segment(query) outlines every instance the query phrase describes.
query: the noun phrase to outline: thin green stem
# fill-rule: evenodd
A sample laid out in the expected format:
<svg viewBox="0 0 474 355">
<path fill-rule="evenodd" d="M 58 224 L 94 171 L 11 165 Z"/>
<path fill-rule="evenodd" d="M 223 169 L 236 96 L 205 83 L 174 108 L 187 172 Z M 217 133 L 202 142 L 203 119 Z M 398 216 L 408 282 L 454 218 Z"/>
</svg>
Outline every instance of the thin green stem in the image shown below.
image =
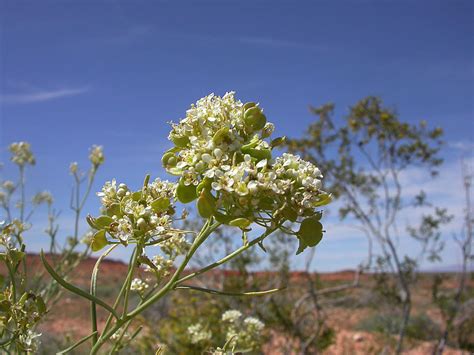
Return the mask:
<svg viewBox="0 0 474 355">
<path fill-rule="evenodd" d="M 128 312 L 128 308 L 130 289 L 134 271 L 136 266 L 138 257 L 141 255 L 141 248 L 138 244 L 137 246 L 134 250 L 132 257 L 131 265 L 129 265 L 129 271 L 127 276 L 126 283 L 124 298 L 124 303 L 123 307 L 122 316 L 123 318 Z"/>
<path fill-rule="evenodd" d="M 128 283 L 128 279 L 131 278 L 131 270 L 133 270 L 132 265 L 136 264 L 136 259 L 134 263 L 136 247 L 135 248 L 130 258 L 129 264 L 129 268 L 127 271 L 127 275 L 125 280 L 119 292 L 113 305 L 113 309 L 115 309 L 116 310 L 126 290 Z M 105 333 L 110 325 L 111 322 L 113 318 L 110 314 L 107 319 L 103 330 L 102 333 Z"/>
<path fill-rule="evenodd" d="M 114 327 L 102 334 L 98 341 L 91 350 L 91 355 L 97 354 L 103 344 L 118 330 L 127 322 L 142 312 L 173 289 L 180 275 L 187 265 L 198 248 L 206 239 L 220 224 L 217 222 L 211 225 L 211 221 L 207 220 L 200 232 L 195 239 L 183 261 L 168 282 L 158 292 L 142 303 L 124 317 L 118 319 Z"/>
<path fill-rule="evenodd" d="M 239 255 L 254 245 L 259 243 L 263 241 L 267 237 L 277 229 L 277 227 L 267 228 L 267 229 L 262 235 L 237 249 L 223 258 L 207 266 L 184 277 L 178 280 L 175 284 L 180 284 L 183 282 L 193 278 L 201 274 L 219 266 L 225 263 Z"/>
<path fill-rule="evenodd" d="M 91 334 L 87 336 L 82 338 L 74 344 L 71 346 L 67 348 L 62 351 L 58 352 L 56 355 L 66 354 L 70 352 L 77 347 L 85 342 L 92 337 L 96 336 L 97 335 L 97 331 L 96 331 Z"/>
<path fill-rule="evenodd" d="M 20 164 L 19 168 L 20 172 L 20 193 L 21 197 L 20 208 L 20 220 L 23 224 L 24 219 L 24 215 L 26 199 L 25 194 L 25 179 L 24 166 Z"/>
<path fill-rule="evenodd" d="M 174 289 L 192 290 L 197 291 L 203 292 L 215 295 L 228 296 L 262 296 L 278 292 L 286 288 L 278 288 L 262 291 L 252 291 L 240 293 L 238 292 L 227 292 L 216 290 L 199 287 L 187 285 L 185 286 L 176 286 Z"/>
<path fill-rule="evenodd" d="M 104 258 L 110 254 L 118 245 L 113 245 L 106 250 L 97 260 L 92 272 L 91 279 L 90 291 L 91 295 L 95 297 L 96 296 L 97 274 L 98 276 L 99 267 Z M 92 342 L 93 346 L 97 341 L 98 339 L 98 335 L 97 333 L 98 329 L 97 324 L 97 316 L 96 303 L 93 301 L 91 301 L 91 325 L 93 334 L 92 338 Z"/>
</svg>

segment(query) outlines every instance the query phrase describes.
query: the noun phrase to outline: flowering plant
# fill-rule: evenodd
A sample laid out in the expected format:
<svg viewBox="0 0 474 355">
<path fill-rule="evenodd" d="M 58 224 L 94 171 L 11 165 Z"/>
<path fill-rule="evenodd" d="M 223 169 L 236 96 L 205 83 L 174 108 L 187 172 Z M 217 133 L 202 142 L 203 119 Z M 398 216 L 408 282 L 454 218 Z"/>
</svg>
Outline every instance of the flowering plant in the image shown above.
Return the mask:
<svg viewBox="0 0 474 355">
<path fill-rule="evenodd" d="M 102 205 L 102 214 L 97 217 L 88 216 L 87 221 L 95 232 L 89 244 L 94 252 L 108 247 L 98 259 L 92 274 L 90 293 L 71 284 L 58 275 L 43 256 L 44 265 L 54 279 L 69 290 L 91 301 L 91 315 L 92 333 L 75 344 L 69 350 L 92 338 L 91 354 L 95 354 L 108 342 L 118 348 L 133 319 L 158 300 L 174 290 L 189 289 L 222 295 L 260 295 L 278 291 L 274 290 L 230 294 L 194 286 L 185 282 L 223 264 L 257 244 L 264 249 L 263 241 L 277 230 L 296 237 L 299 241 L 298 253 L 319 243 L 323 234 L 320 207 L 330 203 L 330 195 L 321 190 L 322 174 L 316 166 L 292 154 L 275 155 L 275 148 L 284 143 L 284 138 L 270 139 L 274 129 L 257 103 L 241 103 L 232 92 L 220 97 L 212 94 L 193 104 L 179 123 L 172 124 L 169 139 L 174 145 L 162 156 L 162 163 L 168 173 L 177 177 L 176 183 L 156 179 L 152 182 L 147 175 L 141 189 L 134 191 L 124 184 L 117 184 L 115 180 L 106 183 L 99 195 Z M 133 252 L 125 280 L 113 306 L 96 297 L 97 275 L 101 261 L 119 246 L 133 246 Z M 219 260 L 184 276 L 183 272 L 197 250 L 215 230 L 223 225 L 236 228 L 242 234 L 242 245 Z M 177 221 L 186 217 L 186 212 L 177 218 L 178 207 L 194 203 L 198 213 L 206 221 L 198 233 L 178 228 Z M 104 327 L 99 333 L 96 312 L 97 305 L 102 307 L 110 314 Z M 154 275 L 153 279 L 141 280 L 135 267 L 142 267 Z M 141 301 L 134 307 L 129 306 L 130 291 L 137 291 Z M 146 248 L 157 245 L 162 253 L 151 258 L 147 257 Z M 172 272 L 173 266 L 180 256 L 180 261 Z M 252 238 L 258 231 L 262 234 Z"/>
<path fill-rule="evenodd" d="M 80 243 L 78 226 L 81 212 L 91 189 L 98 168 L 104 161 L 104 155 L 101 146 L 92 146 L 89 157 L 91 165 L 87 175 L 88 181 L 86 193 L 81 197 L 79 189 L 85 177 L 79 170 L 77 163 L 71 164 L 71 173 L 74 177 L 75 185 L 71 206 L 75 213 L 75 227 L 73 235 L 68 237 L 66 246 L 60 246 L 56 239 L 59 228 L 57 221 L 58 214 L 53 207 L 54 201 L 52 194 L 47 191 L 40 192 L 32 197 L 30 207 L 27 203 L 26 192 L 26 169 L 35 165 L 36 159 L 28 142 L 14 142 L 9 147 L 12 163 L 18 167 L 19 173 L 18 181 L 5 180 L 0 183 L 0 209 L 2 213 L 0 224 L 0 262 L 7 273 L 6 277 L 0 275 L 0 348 L 7 353 L 33 353 L 38 351 L 41 334 L 36 331 L 37 327 L 60 296 L 61 291 L 56 281 L 45 280 L 42 273 L 32 273 L 26 256 L 28 251 L 24 235 L 32 228 L 31 219 L 36 209 L 43 205 L 47 205 L 48 217 L 47 227 L 44 231 L 50 239 L 49 253 L 57 274 L 64 278 L 90 253 L 90 247 L 79 253 L 77 247 Z"/>
</svg>

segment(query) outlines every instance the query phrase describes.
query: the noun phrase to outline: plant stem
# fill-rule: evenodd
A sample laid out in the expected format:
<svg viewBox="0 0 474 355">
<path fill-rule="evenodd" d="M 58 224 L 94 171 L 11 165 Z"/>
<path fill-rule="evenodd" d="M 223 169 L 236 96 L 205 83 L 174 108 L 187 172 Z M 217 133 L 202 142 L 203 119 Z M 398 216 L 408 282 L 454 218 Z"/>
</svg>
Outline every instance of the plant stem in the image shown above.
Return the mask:
<svg viewBox="0 0 474 355">
<path fill-rule="evenodd" d="M 277 227 L 267 228 L 267 229 L 262 235 L 237 249 L 223 258 L 205 267 L 182 278 L 177 281 L 176 280 L 176 284 L 180 284 L 183 282 L 193 278 L 203 273 L 221 265 L 236 257 L 237 256 L 254 245 L 262 241 L 277 229 Z"/>
<path fill-rule="evenodd" d="M 127 322 L 142 312 L 161 298 L 173 289 L 180 275 L 187 265 L 198 248 L 206 239 L 220 224 L 217 222 L 211 225 L 210 220 L 207 220 L 200 232 L 195 239 L 183 261 L 168 282 L 159 291 L 128 314 L 117 321 L 114 327 L 102 334 L 98 341 L 91 350 L 90 354 L 92 355 L 97 354 L 102 346 L 109 338 Z"/>
</svg>

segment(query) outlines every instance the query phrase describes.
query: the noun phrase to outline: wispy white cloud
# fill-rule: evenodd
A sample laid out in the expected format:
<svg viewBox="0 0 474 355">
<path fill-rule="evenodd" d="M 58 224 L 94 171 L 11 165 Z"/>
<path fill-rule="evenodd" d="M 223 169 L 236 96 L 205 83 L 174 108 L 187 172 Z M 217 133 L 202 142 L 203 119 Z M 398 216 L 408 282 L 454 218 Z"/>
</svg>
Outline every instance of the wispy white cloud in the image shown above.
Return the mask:
<svg viewBox="0 0 474 355">
<path fill-rule="evenodd" d="M 78 87 L 76 88 L 70 88 L 50 89 L 52 90 L 44 89 L 38 90 L 31 92 L 26 93 L 4 94 L 0 94 L 0 103 L 9 104 L 22 104 L 39 103 L 83 94 L 89 91 L 89 87 Z"/>
<path fill-rule="evenodd" d="M 455 149 L 459 150 L 463 152 L 471 152 L 471 155 L 474 151 L 474 141 L 463 140 L 461 141 L 448 142 L 449 147 Z"/>
</svg>

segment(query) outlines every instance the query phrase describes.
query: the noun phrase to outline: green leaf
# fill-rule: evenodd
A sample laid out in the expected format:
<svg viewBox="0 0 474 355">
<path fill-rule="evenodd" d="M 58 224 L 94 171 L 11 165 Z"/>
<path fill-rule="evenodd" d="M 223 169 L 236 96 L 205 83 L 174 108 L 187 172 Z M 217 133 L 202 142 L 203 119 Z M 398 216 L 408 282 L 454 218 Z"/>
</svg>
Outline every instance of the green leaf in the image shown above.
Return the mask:
<svg viewBox="0 0 474 355">
<path fill-rule="evenodd" d="M 35 302 L 39 313 L 42 314 L 46 313 L 47 309 L 46 305 L 42 297 L 40 296 L 36 296 Z"/>
<path fill-rule="evenodd" d="M 197 198 L 196 187 L 196 186 L 192 184 L 188 185 L 185 185 L 183 181 L 181 179 L 177 187 L 176 192 L 177 199 L 182 203 L 187 203 L 191 202 Z"/>
<path fill-rule="evenodd" d="M 40 256 L 44 266 L 53 279 L 55 280 L 62 286 L 71 292 L 76 294 L 93 302 L 94 302 L 102 307 L 112 314 L 116 319 L 120 319 L 116 311 L 106 303 L 100 299 L 77 287 L 68 282 L 57 273 L 54 269 L 47 261 L 44 255 L 44 251 L 41 249 Z"/>
<path fill-rule="evenodd" d="M 98 251 L 105 247 L 107 245 L 106 232 L 103 228 L 102 230 L 97 231 L 94 235 L 92 239 L 91 246 L 92 251 Z"/>
<path fill-rule="evenodd" d="M 99 230 L 100 229 L 107 227 L 114 221 L 111 217 L 103 215 L 102 215 L 95 219 L 95 223 Z"/>
</svg>

